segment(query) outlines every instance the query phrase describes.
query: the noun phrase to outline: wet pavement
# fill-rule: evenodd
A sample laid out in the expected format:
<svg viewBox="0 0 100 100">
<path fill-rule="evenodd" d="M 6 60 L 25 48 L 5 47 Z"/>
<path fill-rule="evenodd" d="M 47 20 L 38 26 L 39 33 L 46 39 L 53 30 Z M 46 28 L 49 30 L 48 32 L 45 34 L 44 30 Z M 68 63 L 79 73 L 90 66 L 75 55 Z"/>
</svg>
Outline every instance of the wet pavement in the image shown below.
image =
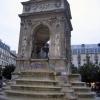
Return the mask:
<svg viewBox="0 0 100 100">
<path fill-rule="evenodd" d="M 100 100 L 100 97 L 97 97 L 96 100 Z"/>
</svg>

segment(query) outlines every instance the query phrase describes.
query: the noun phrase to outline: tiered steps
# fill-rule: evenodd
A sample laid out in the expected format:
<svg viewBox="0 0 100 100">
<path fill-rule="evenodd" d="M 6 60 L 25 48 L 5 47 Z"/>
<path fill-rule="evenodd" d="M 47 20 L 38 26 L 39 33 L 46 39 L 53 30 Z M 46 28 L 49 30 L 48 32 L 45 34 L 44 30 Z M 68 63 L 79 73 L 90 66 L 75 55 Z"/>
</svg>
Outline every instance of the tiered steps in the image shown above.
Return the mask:
<svg viewBox="0 0 100 100">
<path fill-rule="evenodd" d="M 71 85 L 74 86 L 86 86 L 86 83 L 84 82 L 79 81 L 78 81 L 71 82 Z"/>
<path fill-rule="evenodd" d="M 85 86 L 87 85 L 83 82 L 81 82 L 81 78 L 79 74 L 72 74 L 68 75 L 68 80 L 67 84 L 63 84 L 62 86 L 57 78 L 56 73 L 50 70 L 38 69 L 37 70 L 25 71 L 21 72 L 20 76 L 17 80 L 16 78 L 16 83 L 15 81 L 13 85 L 12 83 L 10 89 L 6 90 L 6 92 L 5 92 L 8 98 L 8 100 L 95 100 L 95 93 L 91 92 L 91 89 Z"/>
<path fill-rule="evenodd" d="M 56 79 L 59 80 L 59 84 L 62 88 L 62 92 L 64 92 L 67 99 L 68 100 L 77 100 L 77 96 L 76 98 L 74 91 L 71 87 L 72 86 L 68 83 L 67 78 L 67 76 L 65 75 L 56 74 Z"/>
<path fill-rule="evenodd" d="M 44 80 L 39 80 L 31 78 L 27 79 L 29 78 L 21 78 L 23 79 L 18 79 L 16 80 L 16 84 L 24 85 L 23 84 L 28 85 L 32 85 L 45 86 L 43 85 L 47 86 L 51 86 L 56 85 L 59 83 L 57 81 L 53 80 L 46 80 L 42 79 Z"/>
<path fill-rule="evenodd" d="M 47 92 L 49 93 L 50 92 L 54 93 L 59 91 L 60 89 L 61 91 L 61 87 L 51 86 L 43 86 L 33 85 L 35 86 L 31 85 L 12 85 L 11 88 L 13 90 L 18 90 L 22 91 L 20 90 L 24 91 L 27 90 L 25 91 L 29 90 L 27 91 L 33 91 L 38 93 L 42 93 L 41 92 L 43 93 L 44 92 L 48 93 Z"/>
<path fill-rule="evenodd" d="M 84 82 L 81 82 L 81 78 L 79 74 L 70 74 L 68 77 L 69 83 L 71 84 L 72 88 L 74 91 L 78 99 L 79 100 L 95 100 L 95 96 L 96 96 L 94 92 L 91 92 L 91 89 L 89 87 L 88 88 Z"/>
<path fill-rule="evenodd" d="M 21 72 L 20 77 L 19 79 L 16 79 L 16 84 L 12 84 L 10 90 L 6 90 L 6 95 L 8 96 L 9 100 L 64 100 L 66 99 L 65 95 L 62 91 L 62 90 L 61 86 L 58 85 L 58 81 L 55 80 L 55 73 L 53 71 L 47 70 L 42 70 L 38 69 L 40 70 L 25 71 Z M 71 100 L 70 98 L 69 100 Z"/>
<path fill-rule="evenodd" d="M 20 100 L 21 97 L 23 97 L 23 99 L 26 99 L 27 98 L 27 100 L 29 99 L 34 100 L 35 98 L 37 100 L 42 98 L 44 98 L 44 100 L 46 100 L 48 98 L 48 99 L 52 99 L 52 100 L 58 98 L 59 99 L 59 98 L 63 98 L 64 97 L 64 94 L 62 93 L 55 92 L 55 93 L 50 92 L 48 93 L 48 92 L 38 93 L 38 92 L 33 92 L 33 91 L 18 91 L 18 90 L 15 91 L 15 90 L 9 90 L 9 91 L 6 91 L 7 94 L 10 96 L 13 97 L 11 100 L 13 100 L 17 98 Z M 15 97 L 15 98 L 14 98 Z"/>
<path fill-rule="evenodd" d="M 65 93 L 67 98 L 70 98 L 70 100 L 77 100 L 76 96 L 75 95 L 74 90 L 72 89 L 70 84 L 64 84 L 62 87 L 62 91 Z"/>
</svg>

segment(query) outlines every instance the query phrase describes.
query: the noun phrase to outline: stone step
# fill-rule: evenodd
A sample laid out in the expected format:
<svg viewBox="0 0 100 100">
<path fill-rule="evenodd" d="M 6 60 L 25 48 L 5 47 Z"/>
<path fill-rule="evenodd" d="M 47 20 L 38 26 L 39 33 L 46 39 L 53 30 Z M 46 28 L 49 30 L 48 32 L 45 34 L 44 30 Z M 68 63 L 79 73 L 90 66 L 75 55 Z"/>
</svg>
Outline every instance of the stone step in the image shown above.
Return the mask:
<svg viewBox="0 0 100 100">
<path fill-rule="evenodd" d="M 3 90 L 9 90 L 11 87 L 7 85 L 7 86 L 2 87 Z"/>
<path fill-rule="evenodd" d="M 63 89 L 61 90 L 65 93 L 74 93 L 74 90 L 72 89 L 66 90 L 68 89 Z"/>
<path fill-rule="evenodd" d="M 65 83 L 64 85 L 63 83 L 63 87 L 71 87 L 71 84 L 67 83 Z"/>
<path fill-rule="evenodd" d="M 55 84 L 55 87 L 58 83 L 58 81 L 52 80 L 46 80 L 48 79 L 43 80 L 39 80 L 31 78 L 30 79 L 28 78 L 24 78 L 22 79 L 18 79 L 16 80 L 16 84 L 23 85 L 21 84 L 30 85 L 38 85 L 45 86 L 43 85 L 48 86 L 54 86 Z"/>
<path fill-rule="evenodd" d="M 88 87 L 72 87 L 73 90 L 77 93 L 82 93 L 80 92 L 84 93 L 82 92 L 87 93 L 91 91 L 92 90 Z"/>
<path fill-rule="evenodd" d="M 52 73 L 46 72 L 48 73 L 44 72 L 46 73 L 40 72 L 23 72 L 20 74 L 20 78 L 28 78 L 41 79 L 55 79 L 55 76 L 53 72 Z"/>
<path fill-rule="evenodd" d="M 47 96 L 46 98 L 46 96 L 41 98 L 42 97 L 38 98 L 40 97 L 37 98 L 33 97 L 26 97 L 22 96 L 24 97 L 19 97 L 19 98 L 16 96 L 11 96 L 7 97 L 10 98 L 6 100 L 66 100 L 66 99 L 62 97 L 54 98 L 56 97 L 51 97 Z M 76 100 L 74 99 L 67 99 L 70 100 Z M 5 99 L 4 98 L 4 100 L 5 100 Z"/>
<path fill-rule="evenodd" d="M 66 99 L 70 100 L 77 100 L 77 98 L 73 96 L 71 96 Z"/>
<path fill-rule="evenodd" d="M 62 90 L 64 91 L 68 91 L 72 90 L 71 87 L 71 85 L 69 84 L 65 84 L 63 85 L 62 86 Z"/>
<path fill-rule="evenodd" d="M 86 86 L 85 82 L 75 81 L 76 82 L 71 82 L 71 85 L 74 86 Z"/>
<path fill-rule="evenodd" d="M 32 70 L 26 71 L 22 71 L 21 74 L 26 74 L 24 75 L 31 74 L 29 75 L 34 74 L 44 74 L 47 75 L 45 74 L 49 75 L 52 74 L 50 75 L 55 75 L 55 72 L 54 71 L 46 70 L 40 70 L 36 69 L 38 70 Z"/>
<path fill-rule="evenodd" d="M 5 95 L 10 96 L 22 97 L 26 97 L 33 98 L 31 97 L 38 98 L 44 98 L 48 97 L 49 98 L 55 98 L 64 97 L 64 93 L 57 92 L 53 93 L 44 92 L 42 93 L 36 92 L 32 92 L 26 91 L 28 92 L 22 91 L 16 91 L 12 90 L 8 90 L 4 92 L 7 94 Z"/>
<path fill-rule="evenodd" d="M 76 95 L 75 94 L 73 90 L 66 90 L 66 92 L 64 92 L 66 96 L 66 97 L 72 99 L 70 98 L 75 98 Z"/>
<path fill-rule="evenodd" d="M 89 92 L 87 93 L 77 93 L 77 95 L 79 99 L 80 100 L 95 100 L 95 96 L 96 96 L 94 92 Z"/>
<path fill-rule="evenodd" d="M 72 89 L 70 84 L 68 82 L 67 84 L 63 84 L 62 88 L 62 92 L 64 92 L 68 100 L 77 100 L 75 96 L 74 90 Z"/>
<path fill-rule="evenodd" d="M 13 90 L 26 91 L 27 91 L 40 92 L 38 93 L 43 92 L 51 92 L 55 93 L 56 92 L 60 92 L 62 88 L 61 87 L 51 86 L 40 86 L 26 85 L 12 85 L 11 88 Z"/>
<path fill-rule="evenodd" d="M 81 81 L 81 77 L 80 74 L 69 74 L 68 77 L 69 82 Z"/>
</svg>

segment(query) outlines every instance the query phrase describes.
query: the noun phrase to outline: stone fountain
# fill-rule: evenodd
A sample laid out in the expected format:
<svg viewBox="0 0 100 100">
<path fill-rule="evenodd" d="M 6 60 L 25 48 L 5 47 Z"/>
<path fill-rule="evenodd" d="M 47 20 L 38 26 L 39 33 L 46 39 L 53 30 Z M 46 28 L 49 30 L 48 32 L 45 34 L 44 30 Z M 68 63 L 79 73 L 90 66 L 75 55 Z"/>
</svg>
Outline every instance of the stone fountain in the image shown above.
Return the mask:
<svg viewBox="0 0 100 100">
<path fill-rule="evenodd" d="M 5 94 L 7 95 L 8 99 L 9 100 L 95 100 L 95 94 L 91 92 L 90 88 L 86 87 L 86 84 L 83 82 L 81 82 L 81 78 L 79 74 L 71 74 L 70 64 L 71 54 L 71 46 L 70 42 L 71 36 L 72 27 L 71 22 L 71 17 L 70 6 L 67 0 L 28 0 L 30 1 L 22 2 L 23 8 L 23 13 L 18 16 L 21 18 L 20 29 L 20 34 L 19 45 L 17 61 L 17 67 L 15 72 L 18 73 L 18 77 L 15 80 L 15 81 L 10 84 L 10 88 L 5 90 Z"/>
</svg>

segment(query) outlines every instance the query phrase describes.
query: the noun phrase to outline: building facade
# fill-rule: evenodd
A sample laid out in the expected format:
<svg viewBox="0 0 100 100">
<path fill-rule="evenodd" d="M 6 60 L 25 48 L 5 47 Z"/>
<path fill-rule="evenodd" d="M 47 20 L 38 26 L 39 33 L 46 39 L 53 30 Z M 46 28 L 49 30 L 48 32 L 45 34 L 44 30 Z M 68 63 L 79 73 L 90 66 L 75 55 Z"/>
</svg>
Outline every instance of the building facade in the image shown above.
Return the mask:
<svg viewBox="0 0 100 100">
<path fill-rule="evenodd" d="M 87 61 L 88 59 L 91 63 L 96 64 L 98 64 L 99 66 L 100 62 L 100 44 L 83 44 L 81 45 L 73 45 L 71 46 L 72 54 L 72 59 L 71 60 L 73 65 L 74 63 L 74 66 L 79 67 L 88 62 Z"/>
<path fill-rule="evenodd" d="M 15 65 L 16 65 L 16 54 L 13 53 L 10 49 L 10 47 L 1 41 L 0 42 L 0 67 L 1 67 L 12 64 Z"/>
</svg>

